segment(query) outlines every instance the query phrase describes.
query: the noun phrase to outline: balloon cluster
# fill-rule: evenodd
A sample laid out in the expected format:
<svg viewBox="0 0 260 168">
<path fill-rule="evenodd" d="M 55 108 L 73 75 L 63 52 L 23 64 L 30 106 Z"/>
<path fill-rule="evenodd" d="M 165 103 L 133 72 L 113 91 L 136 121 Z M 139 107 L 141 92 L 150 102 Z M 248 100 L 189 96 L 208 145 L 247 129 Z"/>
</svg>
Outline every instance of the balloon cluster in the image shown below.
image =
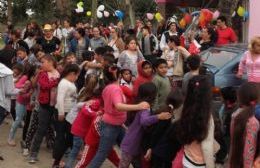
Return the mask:
<svg viewBox="0 0 260 168">
<path fill-rule="evenodd" d="M 84 3 L 81 1 L 77 3 L 77 8 L 75 9 L 76 13 L 80 13 L 84 12 L 84 7 L 83 9 Z"/>
<path fill-rule="evenodd" d="M 239 6 L 237 10 L 234 15 L 237 13 L 237 15 L 244 18 L 245 20 L 249 18 L 249 12 L 245 10 L 247 9 L 243 8 L 245 7 Z"/>
<path fill-rule="evenodd" d="M 146 16 L 148 20 L 153 20 L 154 18 L 159 22 L 161 22 L 163 20 L 163 16 L 158 12 L 154 13 L 156 14 L 151 13 L 147 13 Z"/>
<path fill-rule="evenodd" d="M 110 15 L 110 13 L 109 12 L 105 10 L 105 6 L 104 5 L 100 5 L 99 7 L 98 5 L 97 12 L 97 17 L 100 19 L 104 17 L 108 18 Z M 114 13 L 115 16 L 120 20 L 122 20 L 124 17 L 124 13 L 120 10 L 116 10 Z"/>
</svg>

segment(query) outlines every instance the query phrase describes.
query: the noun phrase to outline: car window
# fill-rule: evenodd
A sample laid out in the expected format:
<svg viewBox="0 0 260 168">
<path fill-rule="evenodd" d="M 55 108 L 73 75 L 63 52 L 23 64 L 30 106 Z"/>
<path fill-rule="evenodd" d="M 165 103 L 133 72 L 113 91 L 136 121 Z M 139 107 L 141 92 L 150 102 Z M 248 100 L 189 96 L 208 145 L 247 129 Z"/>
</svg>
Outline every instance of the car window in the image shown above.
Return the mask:
<svg viewBox="0 0 260 168">
<path fill-rule="evenodd" d="M 220 68 L 224 66 L 224 65 L 235 58 L 238 54 L 237 52 L 234 52 L 222 50 L 213 48 L 214 49 L 207 50 L 207 51 L 202 53 L 201 56 L 201 60 L 202 58 L 203 63 L 215 66 L 215 67 Z"/>
</svg>

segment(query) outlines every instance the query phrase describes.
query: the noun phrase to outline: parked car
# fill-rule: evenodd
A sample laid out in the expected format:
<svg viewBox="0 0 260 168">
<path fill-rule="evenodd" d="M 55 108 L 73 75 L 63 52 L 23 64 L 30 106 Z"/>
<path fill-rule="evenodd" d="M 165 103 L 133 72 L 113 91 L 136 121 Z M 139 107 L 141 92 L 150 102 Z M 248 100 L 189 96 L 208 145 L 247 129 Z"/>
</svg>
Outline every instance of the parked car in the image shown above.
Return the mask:
<svg viewBox="0 0 260 168">
<path fill-rule="evenodd" d="M 219 95 L 220 91 L 222 88 L 231 87 L 235 87 L 235 88 L 239 87 L 242 83 L 246 81 L 246 76 L 245 76 L 241 79 L 236 77 L 236 75 L 238 71 L 239 63 L 244 53 L 247 49 L 247 45 L 245 44 L 231 44 L 233 45 L 228 45 L 217 47 L 213 47 L 201 53 L 200 55 L 203 62 L 203 67 L 206 72 L 210 77 L 212 82 L 213 87 L 212 90 L 215 96 L 216 97 L 220 97 L 215 95 Z"/>
</svg>

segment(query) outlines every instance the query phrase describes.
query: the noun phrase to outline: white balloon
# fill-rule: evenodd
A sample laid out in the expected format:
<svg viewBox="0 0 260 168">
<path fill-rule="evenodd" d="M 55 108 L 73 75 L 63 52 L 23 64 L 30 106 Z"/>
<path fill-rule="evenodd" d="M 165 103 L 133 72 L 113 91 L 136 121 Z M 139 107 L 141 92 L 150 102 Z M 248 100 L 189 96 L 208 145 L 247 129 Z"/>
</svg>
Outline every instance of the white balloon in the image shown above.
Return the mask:
<svg viewBox="0 0 260 168">
<path fill-rule="evenodd" d="M 97 11 L 97 16 L 98 18 L 102 18 L 103 17 L 103 13 L 102 13 L 99 11 Z"/>
<path fill-rule="evenodd" d="M 80 13 L 84 12 L 84 9 L 82 8 L 78 8 L 74 10 L 77 12 L 75 13 Z"/>
<path fill-rule="evenodd" d="M 104 11 L 105 10 L 105 6 L 104 5 L 100 5 L 97 9 L 99 11 Z"/>
<path fill-rule="evenodd" d="M 104 11 L 104 15 L 105 17 L 109 17 L 110 15 L 111 14 L 107 11 Z"/>
</svg>

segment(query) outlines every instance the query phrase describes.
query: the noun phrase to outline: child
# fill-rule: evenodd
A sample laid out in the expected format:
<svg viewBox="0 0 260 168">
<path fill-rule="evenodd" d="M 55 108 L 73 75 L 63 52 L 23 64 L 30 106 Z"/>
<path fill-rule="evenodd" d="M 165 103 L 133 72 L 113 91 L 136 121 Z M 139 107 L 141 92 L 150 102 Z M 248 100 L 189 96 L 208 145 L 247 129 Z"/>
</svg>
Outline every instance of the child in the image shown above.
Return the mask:
<svg viewBox="0 0 260 168">
<path fill-rule="evenodd" d="M 57 65 L 57 69 L 60 74 L 62 74 L 63 71 L 66 65 L 71 64 L 75 64 L 77 63 L 77 59 L 75 54 L 71 52 L 70 52 L 68 53 L 67 53 L 60 63 Z"/>
<path fill-rule="evenodd" d="M 230 155 L 229 162 L 229 168 L 251 168 L 253 165 L 255 155 L 257 148 L 257 136 L 259 129 L 259 121 L 255 118 L 254 113 L 256 104 L 259 96 L 256 91 L 256 86 L 252 83 L 245 83 L 241 85 L 238 91 L 238 100 L 240 107 L 232 116 L 231 127 L 231 147 L 229 157 Z"/>
<path fill-rule="evenodd" d="M 88 165 L 95 155 L 98 149 L 98 147 L 100 140 L 100 126 L 102 119 L 103 115 L 102 111 L 100 111 L 93 120 L 90 126 L 87 134 L 85 137 L 85 145 L 81 160 L 78 162 L 75 168 L 84 168 L 88 166 Z M 114 148 L 113 147 L 107 158 L 117 167 L 119 166 L 119 158 Z"/>
<path fill-rule="evenodd" d="M 136 79 L 134 80 L 133 85 L 133 96 L 136 97 L 138 93 L 139 86 L 147 82 L 151 82 L 153 77 L 153 71 L 152 64 L 148 61 L 142 61 L 138 63 L 138 75 Z"/>
<path fill-rule="evenodd" d="M 19 63 L 25 65 L 27 62 L 28 64 L 28 54 L 25 48 L 21 47 L 20 47 L 16 50 L 17 60 L 16 59 L 17 63 Z"/>
<path fill-rule="evenodd" d="M 213 118 L 211 112 L 211 87 L 210 82 L 206 76 L 199 75 L 192 78 L 189 83 L 186 98 L 184 102 L 181 118 L 176 123 L 175 129 L 175 133 L 177 137 L 179 143 L 183 146 L 182 153 L 177 154 L 172 166 L 174 168 L 180 165 L 183 165 L 183 167 L 202 168 L 215 168 L 214 153 L 214 123 Z M 177 163 L 179 159 L 179 164 Z"/>
<path fill-rule="evenodd" d="M 58 86 L 57 97 L 56 110 L 57 108 L 58 114 L 56 114 L 56 118 L 57 117 L 55 122 L 56 132 L 55 142 L 54 146 L 53 153 L 54 162 L 52 167 L 54 168 L 59 167 L 60 162 L 65 152 L 68 148 L 72 146 L 72 136 L 70 132 L 71 127 L 70 123 L 65 120 L 65 118 L 68 113 L 76 103 L 77 94 L 77 90 L 75 84 L 74 84 L 78 77 L 80 70 L 77 64 L 67 64 L 64 69 L 62 76 L 63 77 Z"/>
<path fill-rule="evenodd" d="M 121 144 L 121 151 L 122 151 L 120 164 L 118 168 L 128 168 L 133 160 L 136 159 L 140 161 L 141 157 L 141 144 L 143 137 L 145 127 L 149 126 L 153 124 L 154 124 L 160 120 L 167 120 L 171 118 L 171 114 L 169 112 L 161 113 L 157 115 L 151 115 L 151 114 L 150 110 L 142 110 L 136 114 L 135 118 L 133 122 L 129 127 L 123 140 Z M 156 97 L 156 91 L 157 93 L 156 87 L 153 83 L 149 82 L 151 83 L 146 83 L 140 86 L 139 89 L 138 95 L 136 99 L 137 104 L 138 103 L 144 101 L 152 105 Z"/>
<path fill-rule="evenodd" d="M 159 121 L 155 126 L 152 132 L 151 138 L 150 142 L 152 151 L 152 167 L 155 168 L 171 168 L 171 162 L 179 148 L 178 147 L 178 143 L 177 143 L 171 139 L 169 142 L 168 137 L 171 130 L 171 125 L 180 119 L 183 106 L 184 97 L 182 93 L 181 89 L 177 88 L 173 91 L 171 91 L 167 98 L 166 103 L 167 107 L 166 105 L 165 110 L 163 107 L 163 111 L 170 111 L 172 114 L 172 118 L 168 120 L 163 121 Z"/>
<path fill-rule="evenodd" d="M 171 84 L 169 78 L 166 76 L 168 68 L 167 61 L 163 59 L 158 59 L 156 63 L 155 62 L 156 74 L 154 77 L 152 82 L 156 85 L 158 91 L 157 94 L 155 102 L 153 108 L 153 113 L 156 113 L 157 110 L 159 110 L 159 108 L 165 105 L 165 102 L 168 94 L 170 93 L 171 89 Z"/>
<path fill-rule="evenodd" d="M 193 55 L 189 57 L 188 56 L 187 63 L 190 70 L 190 72 L 186 73 L 183 78 L 182 84 L 182 88 L 184 95 L 186 95 L 188 83 L 190 79 L 194 76 L 199 75 L 200 63 L 200 57 L 197 55 Z"/>
<path fill-rule="evenodd" d="M 98 95 L 98 80 L 96 76 L 94 75 L 88 75 L 85 81 L 85 86 L 80 92 L 78 97 L 77 110 L 73 111 L 71 109 L 71 112 L 67 115 L 66 120 L 72 125 L 71 130 L 72 135 L 73 133 L 73 146 L 65 166 L 66 168 L 70 168 L 73 167 L 74 161 L 75 161 L 77 156 L 80 151 L 82 144 L 83 146 L 83 141 L 88 131 L 93 119 L 96 115 L 96 112 L 100 110 L 100 103 L 101 103 L 99 99 L 100 95 Z"/>
<path fill-rule="evenodd" d="M 129 36 L 126 41 L 127 50 L 123 51 L 120 55 L 118 59 L 118 64 L 117 64 L 120 68 L 125 69 L 130 69 L 133 74 L 134 77 L 136 77 L 138 72 L 137 71 L 137 65 L 140 61 L 144 60 L 144 58 L 138 47 L 138 43 L 135 37 L 131 36 Z"/>
<path fill-rule="evenodd" d="M 41 58 L 42 66 L 41 65 L 41 70 L 36 77 L 38 82 L 39 88 L 38 100 L 40 105 L 38 115 L 39 123 L 31 145 L 30 157 L 29 158 L 29 163 L 34 163 L 37 161 L 37 157 L 43 138 L 47 132 L 47 128 L 50 126 L 52 118 L 54 114 L 55 110 L 54 106 L 56 103 L 56 89 L 59 81 L 60 75 L 56 69 L 56 63 L 55 59 L 51 56 L 49 55 L 45 55 L 45 56 Z"/>
<path fill-rule="evenodd" d="M 22 77 L 21 77 L 15 85 L 16 88 L 21 90 L 17 96 L 16 101 L 16 116 L 15 120 L 12 125 L 10 131 L 8 140 L 8 144 L 11 146 L 15 146 L 16 145 L 15 140 L 14 140 L 17 129 L 22 122 L 23 120 L 24 115 L 26 114 L 27 106 L 30 102 L 31 91 L 32 85 L 30 80 L 33 75 L 35 70 L 34 67 L 28 64 L 26 64 L 24 70 Z"/>
<path fill-rule="evenodd" d="M 12 71 L 13 69 L 13 74 L 14 84 L 16 84 L 19 80 L 21 77 L 24 70 L 24 66 L 21 64 L 17 64 L 13 66 Z M 16 107 L 16 96 L 12 96 L 11 99 L 11 110 L 10 112 L 12 116 L 13 120 L 15 120 L 16 116 L 15 105 Z"/>
<path fill-rule="evenodd" d="M 123 91 L 123 92 L 127 99 L 127 104 L 132 103 L 133 96 L 133 92 L 132 77 L 132 72 L 130 70 L 126 69 L 122 69 L 120 72 L 121 76 L 120 82 L 121 88 Z"/>
<path fill-rule="evenodd" d="M 125 100 L 124 95 L 120 87 L 118 79 L 118 68 L 110 66 L 104 70 L 104 75 L 107 79 L 106 84 L 108 84 L 104 90 L 103 89 L 102 97 L 104 101 L 104 115 L 101 122 L 100 131 L 100 140 L 97 152 L 93 159 L 90 163 L 89 168 L 96 168 L 100 167 L 106 158 L 108 154 L 112 149 L 116 142 L 120 142 L 124 133 L 123 126 L 122 126 L 126 120 L 126 111 L 135 111 L 139 110 L 148 109 L 149 107 L 148 103 L 144 102 L 137 104 L 131 105 L 125 104 Z"/>
</svg>

